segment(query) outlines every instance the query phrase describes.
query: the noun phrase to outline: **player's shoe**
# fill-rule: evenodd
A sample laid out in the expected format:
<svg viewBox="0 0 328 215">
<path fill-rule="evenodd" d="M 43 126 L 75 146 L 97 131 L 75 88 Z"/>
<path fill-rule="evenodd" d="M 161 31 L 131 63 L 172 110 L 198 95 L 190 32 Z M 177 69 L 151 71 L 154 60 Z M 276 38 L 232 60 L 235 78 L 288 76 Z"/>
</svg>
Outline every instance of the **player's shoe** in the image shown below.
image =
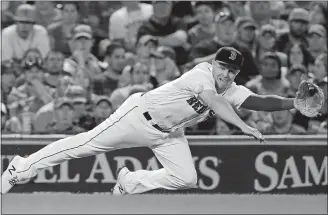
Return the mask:
<svg viewBox="0 0 328 215">
<path fill-rule="evenodd" d="M 112 190 L 112 195 L 123 196 L 121 195 L 126 195 L 127 193 L 123 186 L 122 187 L 123 182 L 121 181 L 123 181 L 123 177 L 130 172 L 127 167 L 123 167 L 119 168 L 116 172 L 117 178 L 117 182 Z"/>
<path fill-rule="evenodd" d="M 1 180 L 1 193 L 4 194 L 8 193 L 11 188 L 20 180 L 18 180 L 17 171 L 16 173 L 18 164 L 23 158 L 19 156 L 15 156 L 10 163 L 7 169 L 3 174 Z"/>
</svg>

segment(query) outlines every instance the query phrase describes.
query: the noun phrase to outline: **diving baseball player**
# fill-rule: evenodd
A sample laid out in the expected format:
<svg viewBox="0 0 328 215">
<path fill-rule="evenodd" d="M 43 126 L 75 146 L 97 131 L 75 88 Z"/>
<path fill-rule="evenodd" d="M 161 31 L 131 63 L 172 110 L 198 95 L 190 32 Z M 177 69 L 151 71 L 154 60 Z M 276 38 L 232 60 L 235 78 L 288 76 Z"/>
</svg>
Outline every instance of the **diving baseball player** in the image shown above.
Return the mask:
<svg viewBox="0 0 328 215">
<path fill-rule="evenodd" d="M 216 114 L 224 120 L 240 128 L 244 133 L 264 142 L 262 134 L 256 129 L 250 127 L 243 122 L 234 111 L 232 106 L 261 111 L 273 111 L 290 109 L 294 108 L 292 99 L 272 95 L 266 96 L 260 96 L 253 93 L 245 87 L 236 85 L 233 81 L 239 72 L 243 62 L 243 55 L 235 49 L 230 47 L 224 47 L 219 49 L 212 63 L 201 63 L 177 79 L 147 93 L 136 93 L 130 96 L 109 118 L 92 130 L 59 140 L 48 145 L 26 158 L 15 156 L 2 176 L 2 194 L 6 193 L 18 182 L 36 176 L 41 169 L 57 165 L 71 159 L 94 155 L 121 148 L 146 146 L 150 148 L 163 166 L 163 169 L 148 171 L 144 170 L 130 171 L 125 167 L 119 169 L 117 173 L 117 182 L 113 190 L 113 194 L 136 194 L 159 188 L 172 190 L 192 188 L 196 187 L 197 176 L 188 143 L 183 131 L 184 127 L 192 126 Z"/>
</svg>

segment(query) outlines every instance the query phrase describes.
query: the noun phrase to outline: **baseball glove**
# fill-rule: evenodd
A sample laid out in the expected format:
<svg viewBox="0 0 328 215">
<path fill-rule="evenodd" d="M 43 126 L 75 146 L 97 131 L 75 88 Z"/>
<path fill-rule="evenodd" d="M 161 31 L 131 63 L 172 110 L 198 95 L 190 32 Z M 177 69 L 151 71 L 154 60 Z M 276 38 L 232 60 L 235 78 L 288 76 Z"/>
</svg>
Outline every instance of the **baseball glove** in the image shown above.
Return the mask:
<svg viewBox="0 0 328 215">
<path fill-rule="evenodd" d="M 303 80 L 300 84 L 294 100 L 294 104 L 295 108 L 299 110 L 302 114 L 308 117 L 314 117 L 318 115 L 320 115 L 320 111 L 323 105 L 325 98 L 322 89 L 315 84 L 307 80 Z"/>
</svg>

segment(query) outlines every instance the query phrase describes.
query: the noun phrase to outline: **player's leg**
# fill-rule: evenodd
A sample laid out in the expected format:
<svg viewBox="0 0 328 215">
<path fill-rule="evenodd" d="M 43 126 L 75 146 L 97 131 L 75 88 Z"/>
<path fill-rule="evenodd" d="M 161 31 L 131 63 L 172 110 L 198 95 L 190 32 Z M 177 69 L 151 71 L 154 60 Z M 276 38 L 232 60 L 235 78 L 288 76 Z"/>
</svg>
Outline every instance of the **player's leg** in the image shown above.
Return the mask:
<svg viewBox="0 0 328 215">
<path fill-rule="evenodd" d="M 117 186 L 116 184 L 117 189 L 122 189 L 129 194 L 134 194 L 141 193 L 160 188 L 171 190 L 174 190 L 192 188 L 196 187 L 197 179 L 197 175 L 187 140 L 183 134 L 178 134 L 178 136 L 174 136 L 167 139 L 165 143 L 152 148 L 155 155 L 163 166 L 164 168 L 157 170 L 148 171 L 146 170 L 139 170 L 132 172 L 125 170 L 124 176 L 119 179 Z M 114 194 L 118 194 L 121 192 L 114 189 Z"/>
<path fill-rule="evenodd" d="M 137 107 L 136 106 L 125 104 L 125 105 L 109 117 L 109 118 L 92 130 L 59 140 L 48 145 L 36 152 L 25 158 L 16 156 L 10 164 L 7 170 L 2 174 L 2 193 L 6 193 L 18 182 L 36 176 L 39 171 L 45 168 L 57 165 L 74 158 L 80 158 L 97 154 L 112 150 L 116 148 L 133 147 L 121 143 L 132 143 L 132 141 L 124 137 L 134 136 L 135 130 L 133 124 L 129 121 L 134 120 L 133 110 Z"/>
</svg>

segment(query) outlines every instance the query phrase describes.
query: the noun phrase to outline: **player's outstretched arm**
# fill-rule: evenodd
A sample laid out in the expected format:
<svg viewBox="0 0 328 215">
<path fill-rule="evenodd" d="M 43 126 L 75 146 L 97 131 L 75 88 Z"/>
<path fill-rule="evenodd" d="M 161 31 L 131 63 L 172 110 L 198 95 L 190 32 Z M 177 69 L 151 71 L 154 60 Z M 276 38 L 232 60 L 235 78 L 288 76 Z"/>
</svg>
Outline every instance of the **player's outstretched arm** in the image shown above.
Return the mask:
<svg viewBox="0 0 328 215">
<path fill-rule="evenodd" d="M 304 115 L 308 117 L 315 117 L 321 114 L 322 108 L 325 101 L 325 96 L 323 91 L 320 87 L 308 80 L 303 80 L 300 84 L 297 92 L 296 97 L 291 99 L 273 95 L 262 96 L 254 94 L 248 97 L 241 106 L 247 109 L 263 111 L 271 111 L 288 110 L 294 108 L 298 110 Z"/>
<path fill-rule="evenodd" d="M 228 101 L 213 91 L 207 90 L 205 90 L 199 95 L 202 100 L 223 120 L 234 125 L 238 127 L 247 135 L 252 136 L 257 139 L 261 140 L 261 142 L 265 140 L 263 136 L 257 129 L 250 127 L 237 115 L 232 107 Z"/>
<path fill-rule="evenodd" d="M 289 110 L 294 108 L 294 98 L 287 98 L 275 95 L 260 95 L 255 94 L 251 95 L 245 100 L 241 106 L 243 108 L 251 110 L 260 111 L 264 111 L 268 112 L 284 110 Z"/>
</svg>

